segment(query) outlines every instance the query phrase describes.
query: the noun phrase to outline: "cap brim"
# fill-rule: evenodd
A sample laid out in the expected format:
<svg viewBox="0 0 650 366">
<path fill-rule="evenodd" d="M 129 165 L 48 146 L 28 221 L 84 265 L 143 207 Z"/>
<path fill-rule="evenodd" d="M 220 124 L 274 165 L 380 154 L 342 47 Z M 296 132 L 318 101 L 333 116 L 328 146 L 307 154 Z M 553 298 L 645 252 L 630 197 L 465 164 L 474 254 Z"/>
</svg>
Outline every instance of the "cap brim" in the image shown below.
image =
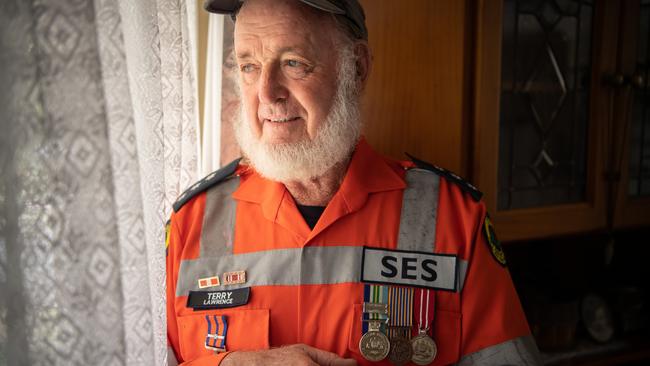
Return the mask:
<svg viewBox="0 0 650 366">
<path fill-rule="evenodd" d="M 232 14 L 240 7 L 243 0 L 204 0 L 204 9 L 209 12 L 213 13 L 222 14 Z"/>
<path fill-rule="evenodd" d="M 204 9 L 209 12 L 221 14 L 232 14 L 240 7 L 244 0 L 205 0 L 204 5 Z M 299 0 L 302 2 L 315 8 L 334 14 L 345 14 L 345 10 L 328 0 Z"/>
<path fill-rule="evenodd" d="M 299 0 L 313 7 L 330 13 L 337 14 L 345 14 L 345 10 L 341 8 L 332 2 L 325 0 Z"/>
</svg>

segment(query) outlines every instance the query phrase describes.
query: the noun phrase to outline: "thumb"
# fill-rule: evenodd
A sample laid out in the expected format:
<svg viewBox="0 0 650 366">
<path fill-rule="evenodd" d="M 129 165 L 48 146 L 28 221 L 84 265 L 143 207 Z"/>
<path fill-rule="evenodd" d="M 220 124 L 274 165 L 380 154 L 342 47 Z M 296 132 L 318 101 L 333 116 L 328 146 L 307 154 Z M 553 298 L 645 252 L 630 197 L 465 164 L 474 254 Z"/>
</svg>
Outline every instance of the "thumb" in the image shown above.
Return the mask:
<svg viewBox="0 0 650 366">
<path fill-rule="evenodd" d="M 321 366 L 356 366 L 357 364 L 354 359 L 344 359 L 334 353 L 322 350 L 312 347 L 305 345 L 300 345 L 300 348 L 316 363 Z"/>
</svg>

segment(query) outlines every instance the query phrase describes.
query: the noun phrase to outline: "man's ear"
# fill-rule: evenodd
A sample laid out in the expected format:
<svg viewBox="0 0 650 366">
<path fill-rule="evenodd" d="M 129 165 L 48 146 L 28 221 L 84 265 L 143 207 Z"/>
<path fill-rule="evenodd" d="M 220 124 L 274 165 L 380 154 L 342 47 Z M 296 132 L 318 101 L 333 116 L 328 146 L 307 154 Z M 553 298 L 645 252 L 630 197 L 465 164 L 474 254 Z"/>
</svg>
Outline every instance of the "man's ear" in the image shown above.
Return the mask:
<svg viewBox="0 0 650 366">
<path fill-rule="evenodd" d="M 359 91 L 361 91 L 365 88 L 372 66 L 372 56 L 370 48 L 366 41 L 357 41 L 355 44 L 354 50 L 356 62 L 355 64 L 356 68 L 356 79 L 358 83 L 359 87 Z"/>
</svg>

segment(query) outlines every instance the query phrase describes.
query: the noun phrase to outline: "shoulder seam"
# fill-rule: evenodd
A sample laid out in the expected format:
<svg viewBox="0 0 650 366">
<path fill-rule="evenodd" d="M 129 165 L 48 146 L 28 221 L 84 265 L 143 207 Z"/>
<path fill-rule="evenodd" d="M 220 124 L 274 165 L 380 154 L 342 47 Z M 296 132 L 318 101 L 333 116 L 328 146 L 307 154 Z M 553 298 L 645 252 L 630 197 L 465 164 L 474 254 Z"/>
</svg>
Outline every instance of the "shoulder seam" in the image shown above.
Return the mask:
<svg viewBox="0 0 650 366">
<path fill-rule="evenodd" d="M 182 193 L 173 205 L 174 212 L 178 212 L 183 206 L 197 195 L 222 182 L 233 175 L 237 168 L 242 158 L 238 158 L 221 168 L 209 174 L 205 177 L 195 183 Z"/>
<path fill-rule="evenodd" d="M 455 184 L 462 190 L 467 193 L 472 197 L 474 201 L 479 202 L 481 201 L 483 194 L 473 185 L 454 173 L 450 171 L 440 167 L 416 158 L 410 154 L 406 153 L 406 154 L 416 166 L 418 168 L 430 171 L 443 177 Z"/>
</svg>

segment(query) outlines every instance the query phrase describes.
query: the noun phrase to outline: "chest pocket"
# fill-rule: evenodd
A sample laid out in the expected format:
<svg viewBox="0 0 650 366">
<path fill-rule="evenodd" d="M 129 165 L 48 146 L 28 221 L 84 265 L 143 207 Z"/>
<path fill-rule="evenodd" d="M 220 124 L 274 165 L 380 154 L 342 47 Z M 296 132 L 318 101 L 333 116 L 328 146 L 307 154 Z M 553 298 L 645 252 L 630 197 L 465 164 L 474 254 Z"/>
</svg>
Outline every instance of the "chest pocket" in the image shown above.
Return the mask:
<svg viewBox="0 0 650 366">
<path fill-rule="evenodd" d="M 226 315 L 227 323 L 226 348 L 228 351 L 269 349 L 269 309 L 224 309 L 223 310 L 203 311 L 191 315 L 179 316 L 178 320 L 180 337 L 180 351 L 184 360 L 191 360 L 203 356 L 212 355 L 213 351 L 205 348 L 206 337 L 208 333 L 208 323 L 206 319 L 207 314 L 212 320 L 214 316 Z M 212 333 L 214 333 L 214 323 L 212 323 Z"/>
<path fill-rule="evenodd" d="M 434 362 L 430 364 L 434 366 L 452 364 L 458 361 L 460 356 L 461 324 L 462 317 L 460 313 L 436 309 L 435 320 L 433 325 L 433 337 L 437 345 L 438 352 Z M 381 362 L 369 362 L 364 359 L 359 350 L 359 344 L 362 334 L 362 304 L 354 304 L 354 316 L 349 333 L 348 348 L 356 360 L 363 360 L 361 364 L 376 365 L 391 365 L 388 358 Z M 407 365 L 413 365 L 412 362 Z M 431 337 L 432 333 L 428 332 Z"/>
</svg>

